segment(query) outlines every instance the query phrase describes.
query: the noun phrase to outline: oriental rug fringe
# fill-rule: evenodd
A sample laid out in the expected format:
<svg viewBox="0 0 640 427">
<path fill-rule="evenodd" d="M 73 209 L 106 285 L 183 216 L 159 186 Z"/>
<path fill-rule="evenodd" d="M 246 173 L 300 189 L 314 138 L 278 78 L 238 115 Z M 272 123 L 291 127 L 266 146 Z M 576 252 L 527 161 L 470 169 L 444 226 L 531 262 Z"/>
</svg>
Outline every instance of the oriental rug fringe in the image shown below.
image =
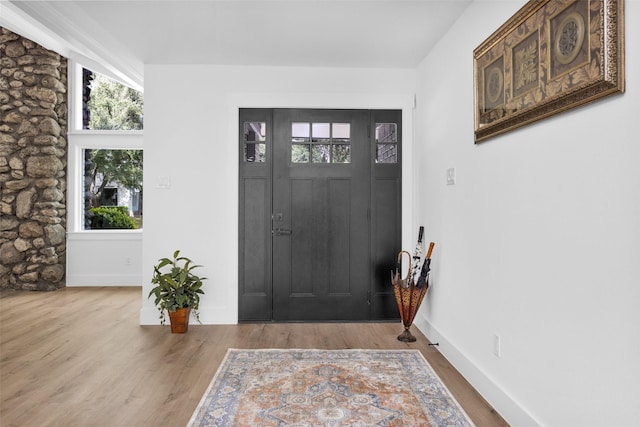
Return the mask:
<svg viewBox="0 0 640 427">
<path fill-rule="evenodd" d="M 233 426 L 473 426 L 472 422 L 418 350 L 282 350 L 278 349 L 248 350 L 230 349 L 189 422 L 188 427 Z"/>
</svg>

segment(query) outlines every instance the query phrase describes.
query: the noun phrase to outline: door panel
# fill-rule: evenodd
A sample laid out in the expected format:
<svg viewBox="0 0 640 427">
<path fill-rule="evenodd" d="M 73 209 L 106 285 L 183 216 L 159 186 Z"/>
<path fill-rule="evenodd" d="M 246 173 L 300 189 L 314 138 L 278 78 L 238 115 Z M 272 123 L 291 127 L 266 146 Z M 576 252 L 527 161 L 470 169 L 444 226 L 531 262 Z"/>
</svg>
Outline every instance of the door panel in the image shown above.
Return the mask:
<svg viewBox="0 0 640 427">
<path fill-rule="evenodd" d="M 348 295 L 352 291 L 348 273 L 352 263 L 351 257 L 350 226 L 350 219 L 351 215 L 350 202 L 352 199 L 350 181 L 345 179 L 328 179 L 329 186 L 328 205 L 330 224 L 328 224 L 329 235 L 328 240 L 329 247 L 327 251 L 329 276 L 328 278 L 329 290 L 328 288 L 329 295 Z"/>
<path fill-rule="evenodd" d="M 400 215 L 401 191 L 399 179 L 393 178 L 381 178 L 374 180 L 375 195 L 372 208 L 372 236 L 373 240 L 371 254 L 374 268 L 373 275 L 373 286 L 371 298 L 371 320 L 381 320 L 399 317 L 398 311 L 390 279 L 390 271 L 396 267 L 389 264 L 394 258 L 398 251 L 392 248 L 400 248 L 399 236 L 401 231 L 399 225 L 401 221 Z"/>
<path fill-rule="evenodd" d="M 247 207 L 244 218 L 245 227 L 246 231 L 243 243 L 247 250 L 249 256 L 257 262 L 253 262 L 245 264 L 244 273 L 245 293 L 263 295 L 267 294 L 266 282 L 261 278 L 265 277 L 270 269 L 267 268 L 265 260 L 259 255 L 267 253 L 270 241 L 265 238 L 264 233 L 265 228 L 270 225 L 266 220 L 268 217 L 269 212 L 267 212 L 268 204 L 266 204 L 263 196 L 268 192 L 266 190 L 267 186 L 266 179 L 262 178 L 250 178 L 245 181 L 245 203 Z"/>
</svg>

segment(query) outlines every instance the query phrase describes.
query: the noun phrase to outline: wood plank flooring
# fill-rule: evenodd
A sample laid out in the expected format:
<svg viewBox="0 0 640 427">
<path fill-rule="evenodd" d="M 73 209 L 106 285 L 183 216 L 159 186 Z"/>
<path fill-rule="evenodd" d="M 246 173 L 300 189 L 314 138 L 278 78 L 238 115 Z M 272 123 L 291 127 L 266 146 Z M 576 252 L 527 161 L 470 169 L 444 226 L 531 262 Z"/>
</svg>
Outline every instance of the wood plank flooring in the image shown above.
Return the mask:
<svg viewBox="0 0 640 427">
<path fill-rule="evenodd" d="M 417 329 L 412 328 L 418 343 L 404 344 L 395 339 L 402 329 L 399 323 L 290 323 L 282 324 L 264 323 L 216 326 L 208 325 L 190 325 L 188 334 L 171 334 L 168 327 L 138 325 L 142 297 L 140 288 L 67 288 L 52 292 L 0 291 L 0 425 L 4 427 L 23 426 L 185 426 L 210 382 L 228 348 L 309 348 L 332 349 L 356 348 L 391 349 L 415 348 L 420 350 L 455 397 L 478 426 L 504 426 L 508 425 L 460 375 Z"/>
</svg>

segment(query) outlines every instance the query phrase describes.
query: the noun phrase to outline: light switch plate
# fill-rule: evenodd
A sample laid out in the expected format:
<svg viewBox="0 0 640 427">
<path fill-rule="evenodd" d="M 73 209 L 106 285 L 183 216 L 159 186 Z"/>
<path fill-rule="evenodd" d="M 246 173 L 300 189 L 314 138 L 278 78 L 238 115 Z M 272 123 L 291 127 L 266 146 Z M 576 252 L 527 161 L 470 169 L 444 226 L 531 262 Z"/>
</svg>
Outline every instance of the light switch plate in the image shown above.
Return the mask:
<svg viewBox="0 0 640 427">
<path fill-rule="evenodd" d="M 170 176 L 158 176 L 157 184 L 157 188 L 162 189 L 170 189 L 171 187 L 171 180 Z"/>
<path fill-rule="evenodd" d="M 493 352 L 495 356 L 499 358 L 502 356 L 501 351 L 501 340 L 500 335 L 494 333 L 493 338 Z"/>
<path fill-rule="evenodd" d="M 456 183 L 456 173 L 455 168 L 448 168 L 446 172 L 446 184 L 449 185 L 455 185 Z"/>
</svg>

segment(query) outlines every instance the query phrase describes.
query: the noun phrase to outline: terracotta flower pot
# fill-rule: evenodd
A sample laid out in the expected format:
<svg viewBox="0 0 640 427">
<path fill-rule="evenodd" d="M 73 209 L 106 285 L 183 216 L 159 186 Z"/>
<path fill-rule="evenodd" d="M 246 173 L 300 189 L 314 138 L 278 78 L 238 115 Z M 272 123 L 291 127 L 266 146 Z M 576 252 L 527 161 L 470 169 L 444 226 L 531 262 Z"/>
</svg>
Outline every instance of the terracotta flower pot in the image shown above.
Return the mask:
<svg viewBox="0 0 640 427">
<path fill-rule="evenodd" d="M 188 308 L 182 308 L 172 312 L 169 312 L 170 321 L 171 325 L 171 333 L 186 333 L 188 329 L 189 320 L 191 308 L 187 307 Z"/>
</svg>

